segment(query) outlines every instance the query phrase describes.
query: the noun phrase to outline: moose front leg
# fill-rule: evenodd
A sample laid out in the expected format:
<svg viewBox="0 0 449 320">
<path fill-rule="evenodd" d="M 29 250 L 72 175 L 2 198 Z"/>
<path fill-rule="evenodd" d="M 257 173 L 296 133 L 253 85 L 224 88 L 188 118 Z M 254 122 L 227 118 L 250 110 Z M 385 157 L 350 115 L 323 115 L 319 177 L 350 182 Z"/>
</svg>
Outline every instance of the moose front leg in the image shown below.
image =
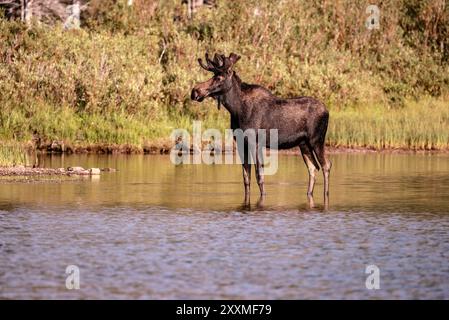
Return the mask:
<svg viewBox="0 0 449 320">
<path fill-rule="evenodd" d="M 241 146 L 237 143 L 237 148 L 239 156 L 242 162 L 243 176 L 244 187 L 245 193 L 245 203 L 248 199 L 249 201 L 250 193 L 251 168 L 250 156 L 248 153 L 248 145 L 249 144 L 245 143 Z"/>
</svg>

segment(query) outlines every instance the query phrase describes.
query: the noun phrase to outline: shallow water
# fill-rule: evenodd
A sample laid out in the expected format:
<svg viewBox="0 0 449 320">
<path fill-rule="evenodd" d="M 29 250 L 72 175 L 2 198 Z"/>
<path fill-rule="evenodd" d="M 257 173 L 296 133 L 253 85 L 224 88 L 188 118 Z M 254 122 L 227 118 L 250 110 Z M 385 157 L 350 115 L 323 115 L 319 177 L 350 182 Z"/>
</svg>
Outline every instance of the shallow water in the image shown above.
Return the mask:
<svg viewBox="0 0 449 320">
<path fill-rule="evenodd" d="M 331 192 L 329 209 L 323 207 L 321 173 L 315 191 L 316 208 L 310 208 L 305 195 L 307 186 L 307 171 L 300 156 L 280 156 L 278 174 L 266 177 L 267 198 L 258 202 L 257 186 L 253 185 L 251 205 L 244 204 L 241 170 L 239 165 L 192 165 L 174 166 L 167 156 L 99 156 L 78 155 L 46 158 L 44 165 L 54 167 L 80 166 L 117 168 L 119 172 L 103 174 L 99 177 L 66 180 L 56 178 L 28 183 L 0 180 L 0 298 L 147 298 L 156 299 L 179 298 L 193 299 L 210 298 L 272 299 L 331 298 L 357 299 L 362 298 L 420 298 L 449 298 L 449 155 L 432 154 L 332 154 Z M 380 290 L 368 290 L 365 285 L 367 265 L 376 265 L 380 271 Z M 66 289 L 67 265 L 77 265 L 80 271 L 80 290 Z"/>
</svg>

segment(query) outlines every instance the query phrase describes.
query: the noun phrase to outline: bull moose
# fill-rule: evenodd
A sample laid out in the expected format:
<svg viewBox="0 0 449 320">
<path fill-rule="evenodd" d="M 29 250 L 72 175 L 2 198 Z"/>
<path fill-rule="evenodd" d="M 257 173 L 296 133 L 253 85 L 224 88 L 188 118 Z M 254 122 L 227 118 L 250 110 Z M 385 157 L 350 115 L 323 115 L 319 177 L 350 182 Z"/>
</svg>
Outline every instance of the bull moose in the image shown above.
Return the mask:
<svg viewBox="0 0 449 320">
<path fill-rule="evenodd" d="M 325 138 L 328 125 L 329 113 L 324 104 L 312 97 L 281 98 L 274 95 L 268 90 L 260 85 L 243 83 L 233 68 L 240 56 L 232 52 L 228 57 L 217 53 L 211 60 L 206 52 L 204 64 L 201 58 L 197 60 L 202 68 L 213 73 L 213 78 L 198 84 L 192 90 L 190 99 L 200 102 L 209 97 L 217 99 L 219 108 L 221 103 L 230 114 L 232 130 L 240 129 L 244 131 L 248 129 L 258 130 L 263 128 L 267 131 L 271 129 L 278 129 L 278 149 L 287 149 L 299 146 L 304 161 L 308 169 L 309 175 L 309 181 L 307 195 L 313 202 L 313 193 L 316 173 L 321 167 L 324 178 L 324 194 L 325 204 L 328 203 L 329 189 L 329 176 L 332 163 L 325 155 Z M 242 158 L 245 198 L 249 196 L 250 190 L 251 168 L 249 157 L 246 153 L 244 159 Z M 262 162 L 257 155 L 254 162 L 257 181 L 261 196 L 265 195 L 263 168 Z"/>
</svg>

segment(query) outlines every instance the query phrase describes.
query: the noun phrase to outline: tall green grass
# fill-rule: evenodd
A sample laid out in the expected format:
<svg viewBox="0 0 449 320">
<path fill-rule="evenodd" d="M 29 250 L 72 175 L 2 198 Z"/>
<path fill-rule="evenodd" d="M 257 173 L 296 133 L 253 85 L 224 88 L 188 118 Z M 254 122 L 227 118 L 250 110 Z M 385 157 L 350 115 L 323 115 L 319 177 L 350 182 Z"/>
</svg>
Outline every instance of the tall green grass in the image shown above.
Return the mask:
<svg viewBox="0 0 449 320">
<path fill-rule="evenodd" d="M 356 147 L 364 147 L 376 149 L 393 149 L 398 148 L 416 150 L 434 150 L 449 149 L 449 108 L 447 100 L 424 99 L 419 101 L 408 102 L 404 108 L 389 110 L 380 105 L 362 106 L 355 108 L 348 108 L 338 111 L 331 111 L 328 136 L 328 143 L 333 146 Z"/>
<path fill-rule="evenodd" d="M 139 148 L 167 140 L 173 128 L 190 128 L 193 120 L 203 120 L 203 127 L 223 129 L 229 125 L 229 118 L 224 110 L 218 112 L 214 102 L 193 103 L 188 96 L 194 84 L 209 77 L 197 64 L 197 59 L 207 51 L 236 52 L 243 57 L 235 68 L 245 82 L 263 84 L 276 94 L 287 97 L 309 95 L 321 99 L 330 109 L 329 143 L 334 146 L 425 149 L 449 149 L 448 135 L 449 57 L 449 2 L 426 2 L 415 0 L 385 0 L 380 6 L 381 14 L 380 29 L 370 31 L 365 28 L 367 2 L 355 0 L 341 1 L 252 0 L 244 1 L 218 1 L 218 8 L 211 10 L 202 7 L 192 20 L 187 19 L 179 0 L 155 1 L 136 1 L 133 7 L 126 6 L 126 0 L 94 0 L 90 9 L 83 18 L 83 28 L 79 30 L 65 30 L 59 25 L 49 26 L 37 23 L 30 26 L 0 18 L 0 141 L 27 142 L 36 131 L 46 143 L 63 139 L 67 145 L 84 146 L 95 144 L 130 144 Z"/>
<path fill-rule="evenodd" d="M 7 167 L 17 165 L 26 165 L 27 163 L 27 156 L 25 150 L 19 145 L 11 145 L 3 144 L 1 145 L 0 146 L 0 167 Z"/>
</svg>

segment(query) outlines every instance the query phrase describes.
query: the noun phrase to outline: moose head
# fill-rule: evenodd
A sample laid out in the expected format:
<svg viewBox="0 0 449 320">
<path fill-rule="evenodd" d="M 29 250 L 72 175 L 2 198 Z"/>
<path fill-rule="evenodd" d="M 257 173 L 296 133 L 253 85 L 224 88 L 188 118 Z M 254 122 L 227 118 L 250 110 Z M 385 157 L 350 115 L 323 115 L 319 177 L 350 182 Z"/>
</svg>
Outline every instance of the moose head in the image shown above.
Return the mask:
<svg viewBox="0 0 449 320">
<path fill-rule="evenodd" d="M 229 57 L 221 54 L 215 54 L 213 60 L 209 59 L 209 56 L 206 52 L 205 58 L 206 64 L 203 63 L 202 59 L 198 59 L 200 66 L 204 69 L 213 73 L 214 74 L 212 78 L 204 82 L 197 84 L 193 89 L 191 93 L 191 99 L 200 102 L 204 100 L 205 98 L 210 97 L 217 99 L 218 103 L 218 109 L 220 106 L 220 101 L 219 97 L 229 91 L 232 86 L 233 68 L 234 64 L 241 58 L 237 54 L 231 53 Z"/>
</svg>

